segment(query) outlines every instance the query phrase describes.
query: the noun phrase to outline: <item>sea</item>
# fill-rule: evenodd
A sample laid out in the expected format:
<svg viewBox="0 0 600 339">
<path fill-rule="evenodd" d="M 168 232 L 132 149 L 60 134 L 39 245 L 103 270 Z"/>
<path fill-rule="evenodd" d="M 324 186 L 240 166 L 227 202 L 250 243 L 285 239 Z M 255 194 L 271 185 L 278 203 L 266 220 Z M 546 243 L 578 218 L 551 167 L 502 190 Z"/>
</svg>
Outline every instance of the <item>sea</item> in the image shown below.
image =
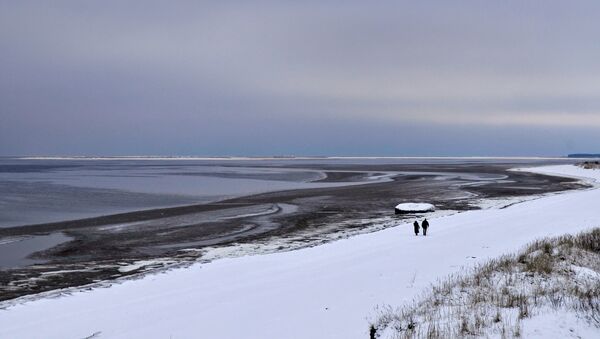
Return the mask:
<svg viewBox="0 0 600 339">
<path fill-rule="evenodd" d="M 329 165 L 376 164 L 418 164 L 445 163 L 452 164 L 470 162 L 477 163 L 546 161 L 544 159 L 520 158 L 351 158 L 223 158 L 129 157 L 100 158 L 18 157 L 0 157 L 0 228 L 62 221 L 145 209 L 213 202 L 233 197 L 273 191 L 343 185 L 344 183 L 316 182 L 326 176 L 323 170 L 313 169 L 317 167 L 325 168 Z"/>
</svg>

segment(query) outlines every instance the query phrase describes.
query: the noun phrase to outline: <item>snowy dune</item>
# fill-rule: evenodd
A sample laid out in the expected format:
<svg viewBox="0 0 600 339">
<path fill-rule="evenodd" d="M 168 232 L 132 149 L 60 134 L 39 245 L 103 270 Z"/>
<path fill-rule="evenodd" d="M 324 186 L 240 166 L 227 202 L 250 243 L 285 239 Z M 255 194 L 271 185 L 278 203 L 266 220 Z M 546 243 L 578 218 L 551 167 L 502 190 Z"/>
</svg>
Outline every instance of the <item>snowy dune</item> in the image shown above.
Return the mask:
<svg viewBox="0 0 600 339">
<path fill-rule="evenodd" d="M 377 305 L 400 305 L 417 296 L 439 278 L 494 257 L 517 250 L 536 238 L 579 232 L 600 225 L 600 189 L 590 189 L 549 196 L 499 209 L 472 211 L 431 219 L 430 235 L 415 237 L 409 223 L 374 233 L 366 234 L 316 247 L 289 252 L 218 260 L 208 264 L 199 264 L 116 284 L 110 287 L 77 292 L 63 297 L 26 302 L 0 310 L 0 338 L 84 338 L 96 334 L 97 338 L 368 338 L 368 321 L 374 316 Z M 530 169 L 528 171 L 585 178 L 600 183 L 600 171 L 586 170 L 573 166 L 566 165 Z"/>
</svg>

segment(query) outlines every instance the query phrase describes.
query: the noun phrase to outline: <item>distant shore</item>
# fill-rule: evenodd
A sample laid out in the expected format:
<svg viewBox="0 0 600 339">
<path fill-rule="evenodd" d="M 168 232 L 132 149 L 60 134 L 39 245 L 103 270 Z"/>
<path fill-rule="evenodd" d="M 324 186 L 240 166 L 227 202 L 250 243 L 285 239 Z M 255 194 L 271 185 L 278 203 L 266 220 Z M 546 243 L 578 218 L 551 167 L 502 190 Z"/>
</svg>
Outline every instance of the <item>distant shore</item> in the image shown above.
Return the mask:
<svg viewBox="0 0 600 339">
<path fill-rule="evenodd" d="M 564 160 L 573 157 L 569 156 L 254 156 L 160 156 L 128 155 L 126 156 L 8 156 L 4 158 L 11 158 L 27 160 L 213 160 L 217 161 L 224 160 L 309 160 L 332 159 L 433 159 L 480 159 L 487 160 L 491 159 L 518 160 L 529 160 L 533 159 L 544 160 Z"/>
</svg>

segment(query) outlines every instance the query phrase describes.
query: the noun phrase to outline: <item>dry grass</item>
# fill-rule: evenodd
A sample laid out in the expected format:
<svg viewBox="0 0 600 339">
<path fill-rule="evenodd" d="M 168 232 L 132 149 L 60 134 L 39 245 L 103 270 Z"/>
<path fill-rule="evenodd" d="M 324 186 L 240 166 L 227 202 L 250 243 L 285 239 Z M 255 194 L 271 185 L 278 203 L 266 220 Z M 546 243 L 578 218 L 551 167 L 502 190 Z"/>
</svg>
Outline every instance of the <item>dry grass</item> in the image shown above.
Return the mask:
<svg viewBox="0 0 600 339">
<path fill-rule="evenodd" d="M 397 338 L 458 338 L 494 335 L 502 337 L 518 337 L 522 335 L 521 320 L 534 316 L 543 309 L 565 309 L 575 312 L 600 328 L 600 279 L 596 276 L 582 275 L 579 271 L 600 273 L 600 227 L 591 231 L 574 236 L 566 236 L 535 241 L 519 254 L 500 257 L 478 267 L 468 274 L 451 276 L 435 284 L 429 293 L 411 304 L 397 309 L 385 307 L 378 310 L 378 316 L 372 325 L 376 330 L 375 337 L 384 332 L 389 336 Z"/>
<path fill-rule="evenodd" d="M 586 162 L 579 163 L 578 166 L 579 166 L 585 169 L 600 169 L 600 161 L 584 161 Z"/>
</svg>

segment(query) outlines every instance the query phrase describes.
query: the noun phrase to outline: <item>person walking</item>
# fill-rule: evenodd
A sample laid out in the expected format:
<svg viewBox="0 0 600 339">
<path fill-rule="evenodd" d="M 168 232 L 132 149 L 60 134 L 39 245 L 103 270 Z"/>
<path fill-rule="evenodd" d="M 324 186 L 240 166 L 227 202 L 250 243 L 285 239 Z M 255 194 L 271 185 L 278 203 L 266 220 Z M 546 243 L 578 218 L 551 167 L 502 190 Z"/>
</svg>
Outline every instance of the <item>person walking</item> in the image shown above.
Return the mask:
<svg viewBox="0 0 600 339">
<path fill-rule="evenodd" d="M 415 220 L 413 224 L 414 228 L 415 235 L 418 236 L 420 228 L 418 221 Z"/>
<path fill-rule="evenodd" d="M 428 227 L 429 227 L 429 223 L 426 218 L 425 220 L 424 218 L 424 220 L 421 225 L 423 229 L 423 235 L 426 236 Z"/>
</svg>

